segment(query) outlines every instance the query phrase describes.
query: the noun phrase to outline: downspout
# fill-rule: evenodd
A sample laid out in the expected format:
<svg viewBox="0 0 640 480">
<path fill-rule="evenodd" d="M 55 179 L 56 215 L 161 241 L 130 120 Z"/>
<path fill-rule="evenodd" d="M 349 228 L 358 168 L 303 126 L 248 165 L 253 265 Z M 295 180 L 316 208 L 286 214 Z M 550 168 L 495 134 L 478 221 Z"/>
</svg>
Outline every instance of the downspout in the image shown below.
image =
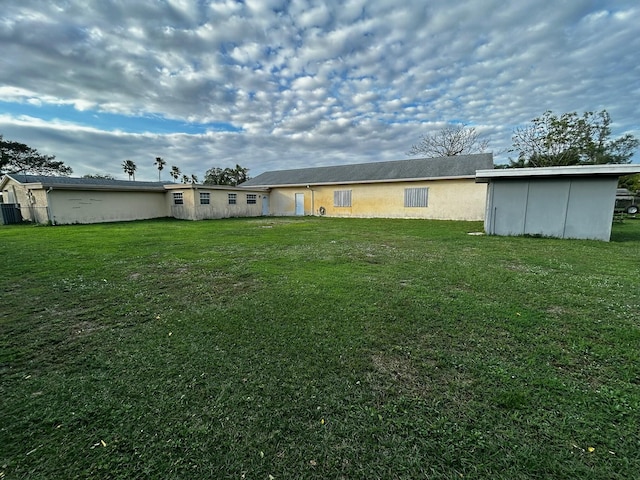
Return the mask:
<svg viewBox="0 0 640 480">
<path fill-rule="evenodd" d="M 309 189 L 311 193 L 311 211 L 313 216 L 317 215 L 316 214 L 315 211 L 315 207 L 314 202 L 315 204 L 314 194 L 314 190 L 309 186 L 311 185 L 307 185 L 307 189 Z"/>
<path fill-rule="evenodd" d="M 49 198 L 49 194 L 53 189 L 53 187 L 49 187 L 45 192 L 46 200 L 47 212 L 50 224 L 55 226 L 55 221 L 52 210 Z"/>
</svg>

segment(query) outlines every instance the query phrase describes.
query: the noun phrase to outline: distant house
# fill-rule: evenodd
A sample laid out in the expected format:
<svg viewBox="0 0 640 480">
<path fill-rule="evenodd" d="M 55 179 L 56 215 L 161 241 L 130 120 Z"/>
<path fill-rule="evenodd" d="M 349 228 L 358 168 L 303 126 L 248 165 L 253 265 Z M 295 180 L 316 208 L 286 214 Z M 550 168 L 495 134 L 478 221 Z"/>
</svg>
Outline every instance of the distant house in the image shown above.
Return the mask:
<svg viewBox="0 0 640 480">
<path fill-rule="evenodd" d="M 611 232 L 618 179 L 624 175 L 640 173 L 640 164 L 620 165 L 592 165 L 494 170 L 479 170 L 475 181 L 488 184 L 487 197 L 487 206 L 484 225 L 487 234 L 504 235 L 537 235 L 561 238 L 590 239 L 609 241 Z"/>
<path fill-rule="evenodd" d="M 426 159 L 416 159 L 297 169 L 265 172 L 239 186 L 243 188 L 269 188 L 270 214 L 283 216 L 296 215 L 323 215 L 341 217 L 415 218 L 453 220 L 483 220 L 485 210 L 486 186 L 475 182 L 476 170 L 493 168 L 493 154 L 472 155 Z"/>
<path fill-rule="evenodd" d="M 0 179 L 0 189 L 2 193 L 3 209 L 10 213 L 3 216 L 16 219 L 15 212 L 19 212 L 20 219 L 41 223 L 63 224 L 123 221 L 168 217 L 193 220 L 233 217 L 259 216 L 263 214 L 263 204 L 268 205 L 268 192 L 263 189 L 242 189 L 235 187 L 101 179 L 10 174 Z"/>
</svg>

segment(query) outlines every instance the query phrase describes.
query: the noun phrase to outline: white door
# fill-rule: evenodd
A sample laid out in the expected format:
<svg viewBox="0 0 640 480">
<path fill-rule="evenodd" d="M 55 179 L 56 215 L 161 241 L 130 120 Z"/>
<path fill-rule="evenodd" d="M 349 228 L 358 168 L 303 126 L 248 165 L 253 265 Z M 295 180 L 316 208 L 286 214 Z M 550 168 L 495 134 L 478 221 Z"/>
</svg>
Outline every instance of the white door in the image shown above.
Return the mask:
<svg viewBox="0 0 640 480">
<path fill-rule="evenodd" d="M 268 216 L 269 214 L 269 197 L 265 196 L 263 196 L 262 199 L 262 215 L 264 216 Z"/>
<path fill-rule="evenodd" d="M 301 216 L 304 215 L 304 194 L 300 193 L 296 193 L 295 196 L 295 215 Z"/>
</svg>

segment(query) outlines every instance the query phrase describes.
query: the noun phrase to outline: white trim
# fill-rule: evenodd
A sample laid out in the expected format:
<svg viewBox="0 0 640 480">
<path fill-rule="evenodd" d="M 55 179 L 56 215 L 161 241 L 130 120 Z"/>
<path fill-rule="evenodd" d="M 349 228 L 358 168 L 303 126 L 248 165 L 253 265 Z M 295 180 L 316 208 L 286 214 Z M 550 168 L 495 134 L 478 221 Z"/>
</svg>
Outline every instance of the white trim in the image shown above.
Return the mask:
<svg viewBox="0 0 640 480">
<path fill-rule="evenodd" d="M 480 170 L 476 171 L 476 182 L 481 183 L 487 183 L 490 179 L 505 178 L 544 177 L 583 176 L 621 176 L 631 174 L 640 173 L 640 164 L 626 164 L 622 165 L 614 164 L 605 164 L 603 165 L 585 165 L 529 168 L 514 168 L 502 169 Z"/>
</svg>

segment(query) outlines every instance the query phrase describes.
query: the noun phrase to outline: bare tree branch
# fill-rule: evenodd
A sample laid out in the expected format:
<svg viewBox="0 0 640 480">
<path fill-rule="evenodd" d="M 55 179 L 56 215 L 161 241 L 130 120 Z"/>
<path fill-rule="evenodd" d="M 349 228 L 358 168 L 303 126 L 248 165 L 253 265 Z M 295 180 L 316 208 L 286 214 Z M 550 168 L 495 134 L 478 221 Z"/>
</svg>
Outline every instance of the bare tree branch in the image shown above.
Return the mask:
<svg viewBox="0 0 640 480">
<path fill-rule="evenodd" d="M 485 152 L 488 147 L 488 140 L 480 140 L 480 136 L 476 131 L 475 127 L 469 127 L 465 124 L 450 125 L 433 134 L 422 136 L 420 143 L 412 146 L 407 155 L 414 156 L 440 157 L 449 156 L 453 156 Z"/>
</svg>

